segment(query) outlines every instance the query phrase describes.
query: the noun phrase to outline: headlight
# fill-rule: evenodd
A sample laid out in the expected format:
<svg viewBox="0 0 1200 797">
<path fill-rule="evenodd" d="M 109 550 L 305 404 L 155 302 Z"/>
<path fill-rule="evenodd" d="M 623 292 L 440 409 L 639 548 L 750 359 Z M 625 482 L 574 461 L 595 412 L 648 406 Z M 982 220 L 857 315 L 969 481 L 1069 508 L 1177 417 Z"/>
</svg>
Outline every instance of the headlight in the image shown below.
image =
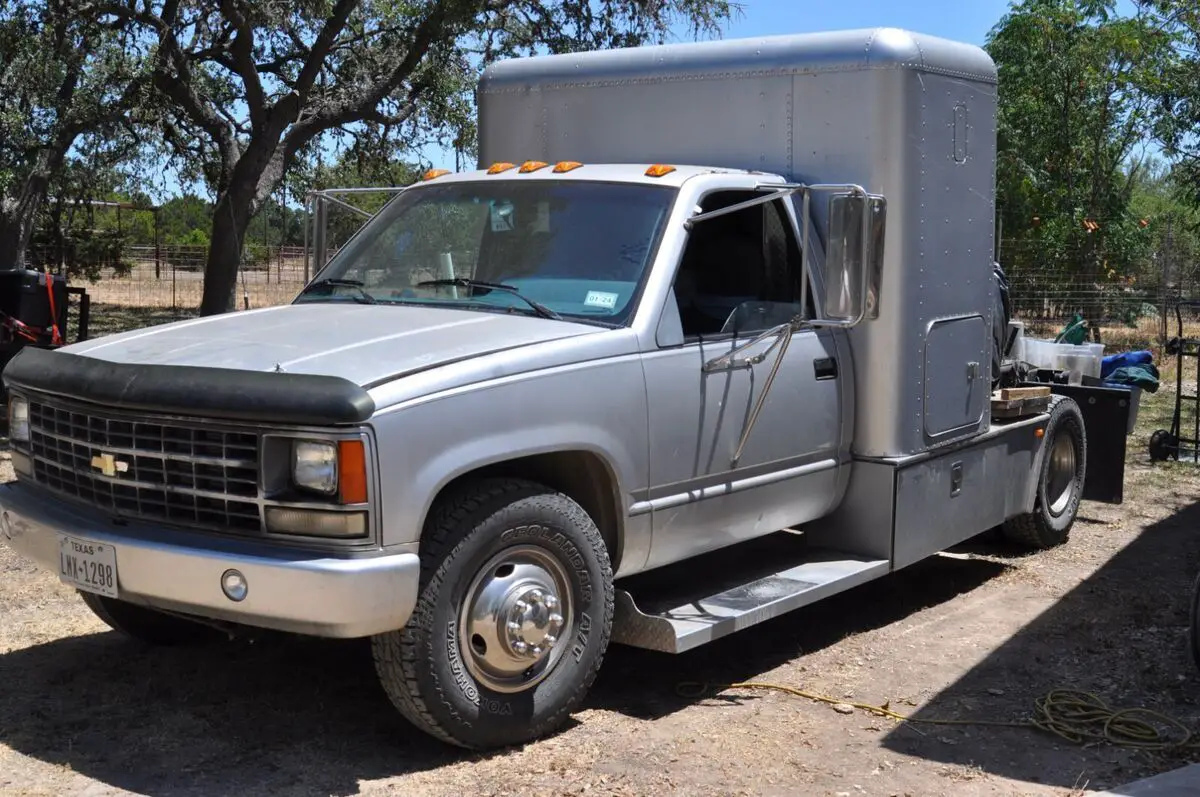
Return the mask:
<svg viewBox="0 0 1200 797">
<path fill-rule="evenodd" d="M 332 496 L 338 491 L 338 452 L 337 445 L 331 442 L 297 441 L 293 445 L 293 453 L 292 476 L 295 486 L 322 494 Z"/>
<path fill-rule="evenodd" d="M 23 398 L 12 396 L 9 401 L 9 437 L 11 441 L 20 442 L 28 442 L 30 438 L 28 407 L 28 402 Z"/>
</svg>

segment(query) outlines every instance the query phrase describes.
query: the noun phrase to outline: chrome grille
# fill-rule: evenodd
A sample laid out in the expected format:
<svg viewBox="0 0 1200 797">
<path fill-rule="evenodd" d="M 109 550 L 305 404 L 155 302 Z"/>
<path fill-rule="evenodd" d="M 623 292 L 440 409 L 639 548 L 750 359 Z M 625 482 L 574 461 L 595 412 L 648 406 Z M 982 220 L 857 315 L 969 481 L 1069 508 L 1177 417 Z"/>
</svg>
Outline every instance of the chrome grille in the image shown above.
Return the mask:
<svg viewBox="0 0 1200 797">
<path fill-rule="evenodd" d="M 29 402 L 30 446 L 34 464 L 34 481 L 56 491 L 124 517 L 164 521 L 178 525 L 242 533 L 262 532 L 258 487 L 259 451 L 258 434 L 176 422 L 157 423 L 106 415 L 34 401 Z"/>
</svg>

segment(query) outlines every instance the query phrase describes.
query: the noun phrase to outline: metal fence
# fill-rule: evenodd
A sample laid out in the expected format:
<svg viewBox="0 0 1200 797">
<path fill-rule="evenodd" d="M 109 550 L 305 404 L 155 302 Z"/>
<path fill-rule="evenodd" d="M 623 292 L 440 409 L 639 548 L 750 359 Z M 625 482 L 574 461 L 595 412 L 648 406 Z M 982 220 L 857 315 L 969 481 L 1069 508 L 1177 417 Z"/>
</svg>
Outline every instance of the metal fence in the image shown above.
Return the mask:
<svg viewBox="0 0 1200 797">
<path fill-rule="evenodd" d="M 1008 272 L 1015 315 L 1024 322 L 1029 334 L 1042 336 L 1055 334 L 1077 314 L 1086 319 L 1096 335 L 1162 345 L 1174 320 L 1172 305 L 1178 297 L 1200 297 L 1200 283 L 1190 269 L 1150 266 L 1137 276 L 1113 276 L 1084 280 L 1051 262 L 1034 266 L 1023 265 Z M 132 308 L 159 309 L 188 313 L 197 308 L 201 300 L 206 249 L 201 246 L 129 247 L 121 257 L 128 269 L 127 273 L 104 268 L 96 281 L 73 280 L 86 287 L 94 303 Z M 315 269 L 303 246 L 268 247 L 256 246 L 247 248 L 238 276 L 237 306 L 261 307 L 286 303 L 294 297 Z M 1169 263 L 1169 258 L 1156 256 L 1152 263 Z M 331 257 L 336 250 L 331 248 L 326 255 Z"/>
<path fill-rule="evenodd" d="M 204 246 L 136 246 L 127 248 L 122 257 L 123 269 L 103 268 L 95 281 L 74 278 L 72 283 L 84 285 L 95 303 L 140 308 L 157 308 L 186 311 L 198 307 L 203 292 L 203 274 L 207 253 Z M 243 294 L 252 308 L 289 302 L 306 283 L 306 273 L 311 273 L 312 264 L 306 261 L 304 247 L 260 247 L 249 248 L 240 263 L 237 292 L 241 306 Z"/>
<path fill-rule="evenodd" d="M 1019 266 L 1005 265 L 1015 316 L 1024 322 L 1028 332 L 1038 336 L 1052 336 L 1077 316 L 1084 318 L 1096 342 L 1126 342 L 1139 345 L 1162 346 L 1175 324 L 1174 309 L 1176 301 L 1200 297 L 1200 280 L 1194 267 L 1175 261 L 1167 251 L 1155 251 L 1136 273 L 1114 273 L 1102 264 L 1087 274 L 1049 258 L 1018 257 Z"/>
</svg>

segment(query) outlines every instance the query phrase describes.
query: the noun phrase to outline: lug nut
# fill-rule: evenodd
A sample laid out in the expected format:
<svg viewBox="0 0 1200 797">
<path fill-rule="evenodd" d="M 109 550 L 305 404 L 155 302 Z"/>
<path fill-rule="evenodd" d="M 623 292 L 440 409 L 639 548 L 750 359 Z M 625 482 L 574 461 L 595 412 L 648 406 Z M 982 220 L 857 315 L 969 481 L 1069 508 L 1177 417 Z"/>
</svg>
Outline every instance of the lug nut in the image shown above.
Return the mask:
<svg viewBox="0 0 1200 797">
<path fill-rule="evenodd" d="M 548 634 L 543 638 L 543 643 L 547 648 L 551 648 L 555 645 L 557 641 L 557 637 L 553 635 Z"/>
<path fill-rule="evenodd" d="M 528 651 L 528 646 L 526 642 L 522 641 L 517 641 L 513 643 L 513 650 L 518 654 L 523 655 Z"/>
<path fill-rule="evenodd" d="M 544 604 L 547 609 L 552 610 L 556 608 L 558 604 L 558 599 L 552 594 L 547 594 L 544 599 Z"/>
<path fill-rule="evenodd" d="M 560 614 L 554 613 L 548 616 L 548 623 L 551 627 L 558 628 L 562 626 L 564 619 Z"/>
</svg>

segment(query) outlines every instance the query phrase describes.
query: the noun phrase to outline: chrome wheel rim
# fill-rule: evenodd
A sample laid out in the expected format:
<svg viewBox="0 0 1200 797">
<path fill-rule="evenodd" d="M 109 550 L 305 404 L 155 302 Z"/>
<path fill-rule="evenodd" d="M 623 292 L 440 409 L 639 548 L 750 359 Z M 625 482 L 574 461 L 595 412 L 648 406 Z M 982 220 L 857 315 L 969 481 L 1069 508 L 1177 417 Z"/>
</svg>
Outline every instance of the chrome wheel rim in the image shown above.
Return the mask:
<svg viewBox="0 0 1200 797">
<path fill-rule="evenodd" d="M 1061 434 L 1056 436 L 1051 452 L 1047 482 L 1047 497 L 1051 514 L 1059 516 L 1066 510 L 1072 496 L 1076 474 L 1076 456 L 1075 445 L 1068 434 Z"/>
<path fill-rule="evenodd" d="M 573 608 L 570 583 L 566 569 L 552 553 L 536 546 L 515 546 L 496 554 L 481 567 L 469 586 L 462 603 L 459 621 L 459 647 L 468 671 L 479 684 L 493 691 L 511 693 L 531 688 L 550 674 L 560 659 L 565 648 L 560 635 L 571 626 Z"/>
</svg>

